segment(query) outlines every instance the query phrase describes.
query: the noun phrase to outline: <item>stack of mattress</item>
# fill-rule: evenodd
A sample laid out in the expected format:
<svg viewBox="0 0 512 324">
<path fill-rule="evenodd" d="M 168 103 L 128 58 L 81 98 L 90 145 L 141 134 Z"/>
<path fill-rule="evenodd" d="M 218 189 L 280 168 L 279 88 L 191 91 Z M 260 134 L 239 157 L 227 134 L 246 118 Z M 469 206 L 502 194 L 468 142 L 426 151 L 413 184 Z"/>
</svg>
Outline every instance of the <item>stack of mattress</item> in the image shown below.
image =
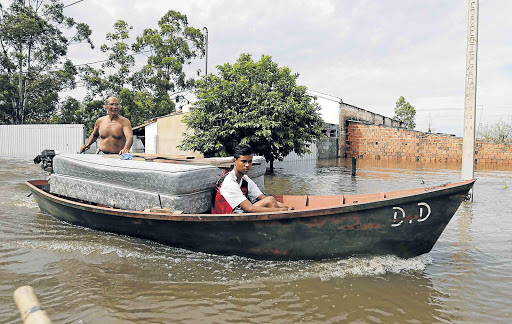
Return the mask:
<svg viewBox="0 0 512 324">
<path fill-rule="evenodd" d="M 122 160 L 117 157 L 86 154 L 67 154 L 56 156 L 53 161 L 54 172 L 49 179 L 51 193 L 123 209 L 140 211 L 156 207 L 189 213 L 201 213 L 208 212 L 211 208 L 211 202 L 214 184 L 224 171 L 220 168 L 205 163 L 197 164 L 190 163 L 182 164 L 127 160 Z M 256 165 L 249 175 L 260 187 L 263 192 L 263 176 L 265 172 L 265 158 L 255 157 L 255 161 L 261 161 L 261 165 Z"/>
</svg>

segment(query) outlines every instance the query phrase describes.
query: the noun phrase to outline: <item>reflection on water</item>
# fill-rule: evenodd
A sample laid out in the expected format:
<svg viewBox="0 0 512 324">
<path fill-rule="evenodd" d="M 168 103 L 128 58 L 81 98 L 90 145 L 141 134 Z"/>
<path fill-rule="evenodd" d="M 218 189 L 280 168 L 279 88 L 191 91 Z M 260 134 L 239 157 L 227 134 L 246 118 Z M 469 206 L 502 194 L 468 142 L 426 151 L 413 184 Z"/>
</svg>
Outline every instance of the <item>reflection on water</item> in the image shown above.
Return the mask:
<svg viewBox="0 0 512 324">
<path fill-rule="evenodd" d="M 143 240 L 91 230 L 63 223 L 41 212 L 23 184 L 26 179 L 44 179 L 45 175 L 31 161 L 0 159 L 0 288 L 0 318 L 6 323 L 19 323 L 19 317 L 12 298 L 13 290 L 22 285 L 31 284 L 50 316 L 56 323 L 141 323 L 242 322 L 249 323 L 342 322 L 507 322 L 510 318 L 512 254 L 512 218 L 508 216 L 508 203 L 512 196 L 510 188 L 503 185 L 504 181 L 512 182 L 512 171 L 490 169 L 478 171 L 474 202 L 462 204 L 431 253 L 407 261 L 393 256 L 365 257 L 318 261 L 273 262 L 211 255 L 174 248 Z M 276 163 L 276 174 L 265 176 L 266 192 L 285 194 L 327 194 L 376 192 L 435 185 L 460 179 L 459 168 L 447 165 L 401 164 L 373 161 L 358 161 L 357 176 L 350 176 L 350 160 L 330 160 L 306 164 Z"/>
</svg>

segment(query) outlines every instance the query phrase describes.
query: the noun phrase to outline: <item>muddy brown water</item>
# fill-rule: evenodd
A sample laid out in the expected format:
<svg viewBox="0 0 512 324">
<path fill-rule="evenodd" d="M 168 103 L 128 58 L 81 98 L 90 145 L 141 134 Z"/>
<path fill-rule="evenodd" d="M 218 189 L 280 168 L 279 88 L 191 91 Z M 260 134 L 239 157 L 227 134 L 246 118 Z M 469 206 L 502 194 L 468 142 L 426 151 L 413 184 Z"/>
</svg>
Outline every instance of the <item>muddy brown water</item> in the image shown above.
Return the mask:
<svg viewBox="0 0 512 324">
<path fill-rule="evenodd" d="M 508 323 L 512 319 L 512 167 L 485 166 L 477 168 L 473 202 L 462 205 L 431 252 L 405 261 L 393 256 L 355 257 L 335 260 L 282 262 L 260 261 L 234 256 L 229 257 L 204 254 L 166 246 L 149 241 L 90 230 L 61 222 L 41 212 L 23 182 L 30 179 L 45 179 L 45 174 L 28 159 L 0 158 L 0 323 L 20 323 L 20 317 L 12 297 L 14 290 L 21 285 L 32 285 L 51 319 L 56 323 L 333 323 L 345 322 L 366 323 L 422 323 L 443 322 L 474 323 Z M 456 165 L 359 161 L 356 178 L 350 175 L 350 160 L 326 160 L 315 163 L 277 163 L 275 175 L 265 177 L 266 193 L 285 194 L 315 194 L 368 193 L 429 186 L 460 180 L 460 167 Z"/>
</svg>

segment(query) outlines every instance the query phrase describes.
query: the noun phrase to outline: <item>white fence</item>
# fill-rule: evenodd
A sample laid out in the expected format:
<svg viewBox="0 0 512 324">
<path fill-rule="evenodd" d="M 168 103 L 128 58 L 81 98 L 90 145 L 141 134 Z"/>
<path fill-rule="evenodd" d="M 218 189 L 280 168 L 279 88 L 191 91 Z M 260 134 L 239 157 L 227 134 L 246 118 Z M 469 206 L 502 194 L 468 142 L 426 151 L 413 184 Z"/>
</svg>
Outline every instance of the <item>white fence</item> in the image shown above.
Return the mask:
<svg viewBox="0 0 512 324">
<path fill-rule="evenodd" d="M 318 156 L 318 153 L 317 146 L 314 142 L 308 149 L 312 152 L 309 154 L 305 154 L 302 156 L 300 156 L 294 152 L 292 152 L 288 155 L 285 157 L 283 161 L 274 161 L 274 165 L 279 164 L 277 163 L 289 162 L 296 163 L 305 162 L 316 161 Z M 270 165 L 267 161 L 267 167 Z"/>
<path fill-rule="evenodd" d="M 41 153 L 44 149 L 52 149 L 59 153 L 77 153 L 84 142 L 85 138 L 85 126 L 81 124 L 31 124 L 27 125 L 0 125 L 0 156 L 25 157 L 34 157 Z"/>
</svg>

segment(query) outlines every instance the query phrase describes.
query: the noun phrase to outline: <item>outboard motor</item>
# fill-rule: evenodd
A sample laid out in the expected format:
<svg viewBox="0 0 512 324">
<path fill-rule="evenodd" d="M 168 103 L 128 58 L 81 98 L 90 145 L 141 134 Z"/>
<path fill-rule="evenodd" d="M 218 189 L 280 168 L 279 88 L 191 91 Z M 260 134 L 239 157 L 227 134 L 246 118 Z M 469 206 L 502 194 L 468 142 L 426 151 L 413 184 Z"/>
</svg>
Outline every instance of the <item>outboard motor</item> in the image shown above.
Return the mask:
<svg viewBox="0 0 512 324">
<path fill-rule="evenodd" d="M 43 150 L 40 155 L 36 156 L 34 159 L 34 163 L 36 164 L 40 164 L 41 168 L 46 171 L 49 172 L 53 173 L 53 159 L 56 155 L 54 150 Z"/>
</svg>

